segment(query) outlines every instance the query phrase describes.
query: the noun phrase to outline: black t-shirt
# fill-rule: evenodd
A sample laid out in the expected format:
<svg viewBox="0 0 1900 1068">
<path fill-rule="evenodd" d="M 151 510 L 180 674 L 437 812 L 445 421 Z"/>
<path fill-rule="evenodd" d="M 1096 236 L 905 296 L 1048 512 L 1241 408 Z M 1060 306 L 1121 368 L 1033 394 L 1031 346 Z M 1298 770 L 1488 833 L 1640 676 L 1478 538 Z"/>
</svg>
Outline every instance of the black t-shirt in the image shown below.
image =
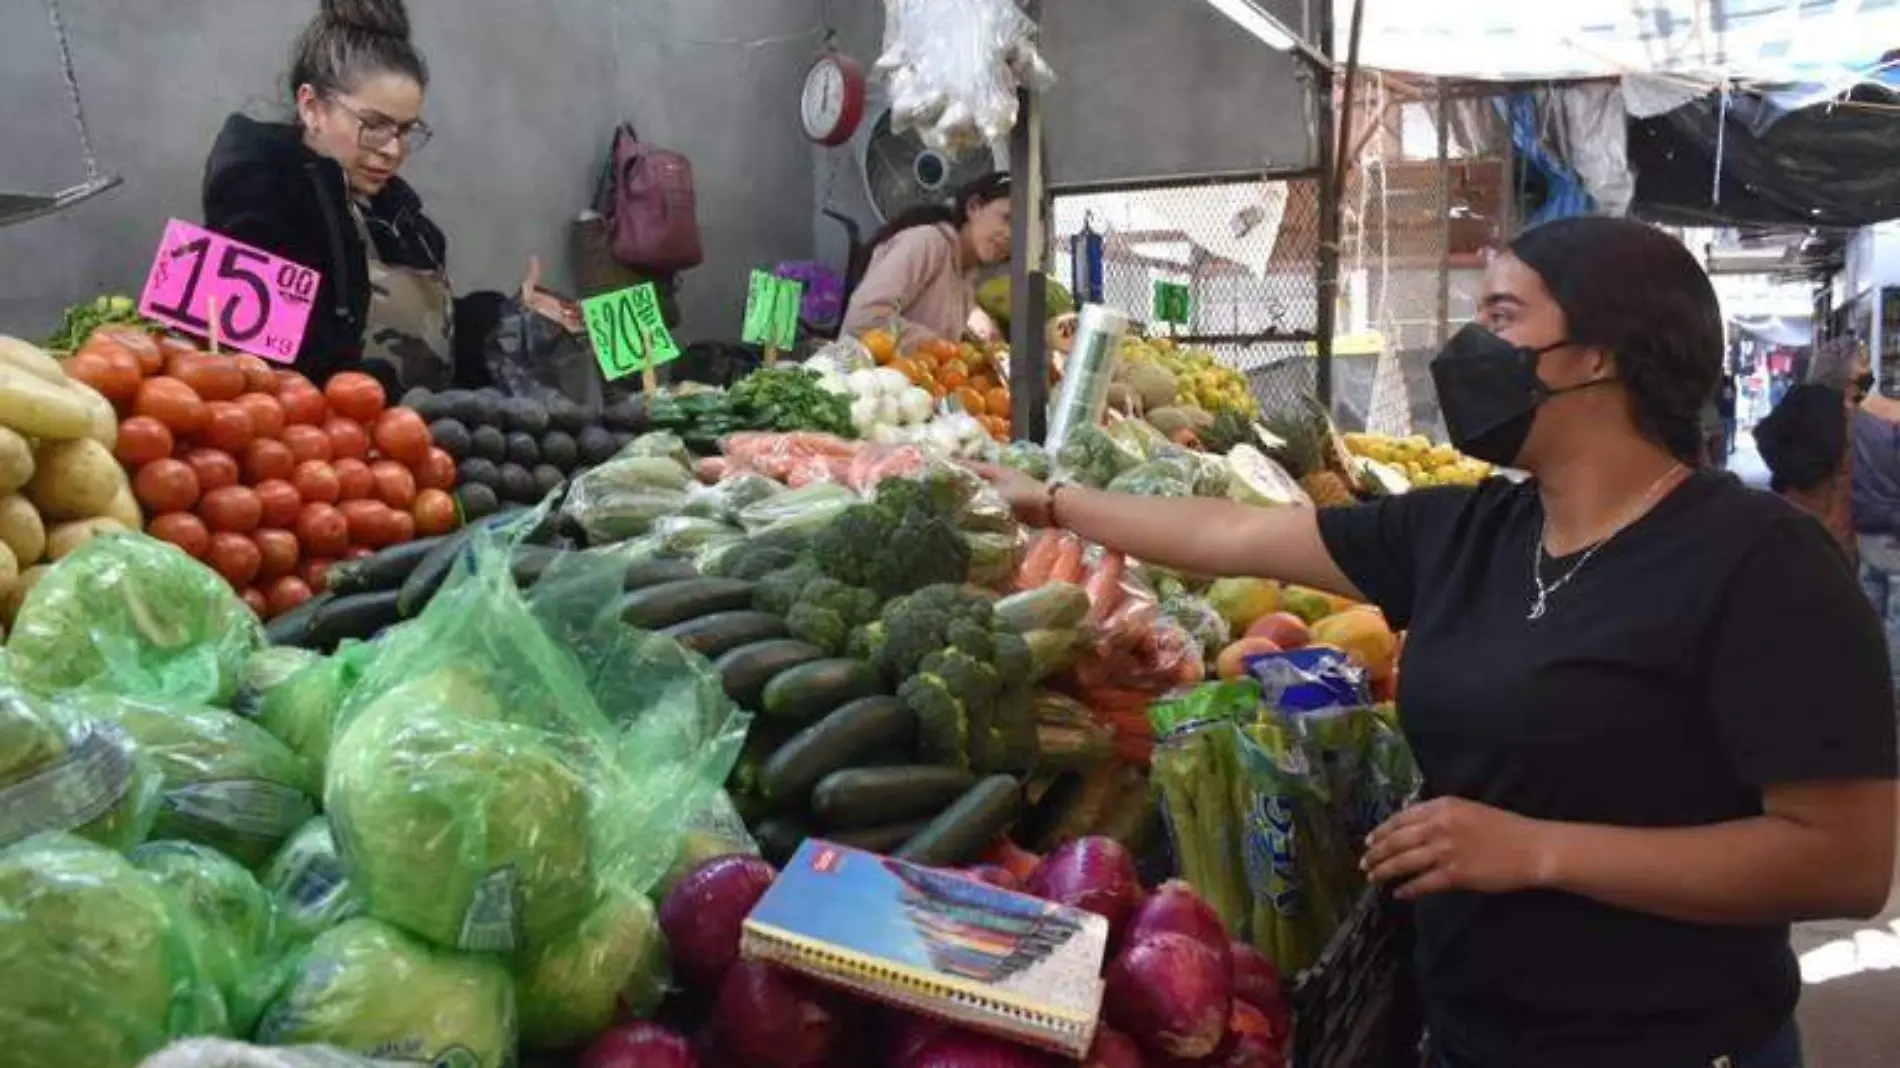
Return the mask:
<svg viewBox="0 0 1900 1068">
<path fill-rule="evenodd" d="M 1896 769 L 1895 710 L 1882 633 L 1842 553 L 1817 522 L 1774 497 L 1706 470 L 1698 473 L 1602 549 L 1550 598 L 1548 615 L 1531 622 L 1533 552 L 1541 552 L 1542 505 L 1534 487 L 1492 479 L 1476 489 L 1422 491 L 1362 507 L 1321 512 L 1321 533 L 1338 566 L 1407 635 L 1399 696 L 1402 719 L 1432 796 L 1453 795 L 1540 819 L 1645 827 L 1700 825 L 1761 815 L 1763 785 L 1802 780 L 1893 777 Z M 1784 925 L 1754 928 L 1686 924 L 1558 892 L 1440 894 L 1418 902 L 1419 972 L 1434 1028 L 1466 1056 L 1496 1068 L 1684 1068 L 1762 1045 L 1787 1022 L 1800 981 Z M 1546 584 L 1568 573 L 1579 557 L 1543 561 Z"/>
</svg>

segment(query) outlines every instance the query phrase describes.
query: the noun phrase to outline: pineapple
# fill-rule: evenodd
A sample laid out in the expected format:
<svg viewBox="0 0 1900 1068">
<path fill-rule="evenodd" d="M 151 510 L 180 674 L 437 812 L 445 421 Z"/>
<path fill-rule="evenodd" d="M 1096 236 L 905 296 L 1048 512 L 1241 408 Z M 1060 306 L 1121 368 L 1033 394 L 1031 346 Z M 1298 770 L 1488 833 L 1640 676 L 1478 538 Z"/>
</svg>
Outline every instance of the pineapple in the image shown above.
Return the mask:
<svg viewBox="0 0 1900 1068">
<path fill-rule="evenodd" d="M 1342 442 L 1325 408 L 1316 401 L 1309 398 L 1302 403 L 1264 419 L 1265 429 L 1285 442 L 1284 447 L 1275 451 L 1274 458 L 1297 480 L 1316 505 L 1323 508 L 1347 505 L 1355 501 L 1354 481 Z"/>
</svg>

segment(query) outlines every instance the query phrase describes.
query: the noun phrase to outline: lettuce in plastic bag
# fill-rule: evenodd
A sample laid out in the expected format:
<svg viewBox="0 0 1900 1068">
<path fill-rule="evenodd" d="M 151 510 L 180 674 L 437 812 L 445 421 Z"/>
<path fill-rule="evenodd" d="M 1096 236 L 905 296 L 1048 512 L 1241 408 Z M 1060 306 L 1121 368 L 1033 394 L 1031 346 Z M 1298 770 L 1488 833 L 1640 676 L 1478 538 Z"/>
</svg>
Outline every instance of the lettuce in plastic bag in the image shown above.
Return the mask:
<svg viewBox="0 0 1900 1068">
<path fill-rule="evenodd" d="M 184 842 L 161 841 L 144 844 L 130 854 L 131 862 L 168 890 L 194 922 L 189 925 L 206 975 L 223 995 L 235 1032 L 247 1035 L 275 992 L 277 959 L 283 947 L 277 904 L 249 871 L 213 849 Z"/>
<path fill-rule="evenodd" d="M 17 679 L 28 689 L 52 695 L 86 686 L 142 696 L 225 705 L 236 693 L 250 655 L 264 643 L 261 623 L 218 574 L 168 543 L 139 535 L 112 535 L 91 540 L 52 567 L 34 587 L 19 612 L 7 646 Z"/>
<path fill-rule="evenodd" d="M 610 1025 L 621 1009 L 635 1016 L 648 1016 L 656 1009 L 669 985 L 669 968 L 666 944 L 651 903 L 642 895 L 613 890 L 570 934 L 517 960 L 514 965 L 522 1045 L 533 1049 L 563 1049 L 580 1045 Z"/>
<path fill-rule="evenodd" d="M 375 646 L 348 640 L 330 656 L 316 658 L 292 676 L 270 689 L 259 703 L 255 721 L 316 768 L 319 778 L 327 763 L 337 718 L 369 658 L 375 654 Z"/>
<path fill-rule="evenodd" d="M 348 878 L 325 816 L 312 819 L 287 840 L 262 875 L 262 885 L 273 895 L 282 917 L 286 942 L 306 943 L 325 931 L 360 913 L 360 904 L 349 888 Z"/>
<path fill-rule="evenodd" d="M 126 850 L 145 840 L 157 815 L 161 776 L 153 764 L 111 720 L 75 715 L 9 685 L 0 685 L 0 845 L 7 845 L 44 832 L 67 831 L 113 849 Z"/>
</svg>

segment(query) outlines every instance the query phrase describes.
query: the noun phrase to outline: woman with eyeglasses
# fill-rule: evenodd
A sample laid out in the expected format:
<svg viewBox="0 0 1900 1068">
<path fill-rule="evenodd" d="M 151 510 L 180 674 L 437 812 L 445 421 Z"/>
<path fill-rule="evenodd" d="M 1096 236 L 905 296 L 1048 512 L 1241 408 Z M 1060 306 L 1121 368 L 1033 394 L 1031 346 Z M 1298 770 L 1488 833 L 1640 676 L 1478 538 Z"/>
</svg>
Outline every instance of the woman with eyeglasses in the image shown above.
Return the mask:
<svg viewBox="0 0 1900 1068">
<path fill-rule="evenodd" d="M 322 277 L 296 367 L 319 384 L 343 369 L 374 373 L 394 395 L 414 386 L 441 388 L 467 379 L 468 365 L 477 365 L 486 324 L 470 326 L 467 308 L 458 332 L 458 304 L 450 287 L 445 235 L 423 212 L 421 199 L 397 172 L 433 135 L 421 114 L 429 75 L 425 60 L 410 38 L 410 21 L 401 0 L 321 0 L 321 11 L 296 39 L 286 85 L 295 109 L 295 123 L 267 123 L 239 114 L 228 119 L 208 159 L 202 198 L 206 223 L 212 230 L 319 270 Z M 531 260 L 523 295 L 535 309 L 572 326 L 570 310 L 537 289 L 537 265 Z M 492 318 L 498 299 L 468 301 Z M 463 375 L 456 375 L 458 333 L 463 344 Z"/>
</svg>

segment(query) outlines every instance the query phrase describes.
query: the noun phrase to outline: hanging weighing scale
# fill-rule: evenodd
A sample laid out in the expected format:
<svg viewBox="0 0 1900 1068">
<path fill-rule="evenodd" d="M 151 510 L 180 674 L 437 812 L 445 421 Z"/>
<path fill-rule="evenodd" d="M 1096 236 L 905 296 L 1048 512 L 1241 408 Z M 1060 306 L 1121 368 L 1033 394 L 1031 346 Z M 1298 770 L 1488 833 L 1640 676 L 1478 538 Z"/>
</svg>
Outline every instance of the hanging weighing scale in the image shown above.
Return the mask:
<svg viewBox="0 0 1900 1068">
<path fill-rule="evenodd" d="M 61 211 L 90 199 L 118 186 L 123 180 L 120 176 L 101 174 L 91 136 L 85 119 L 69 40 L 56 0 L 46 0 L 46 7 L 59 48 L 62 70 L 71 107 L 71 116 L 82 152 L 86 174 L 84 181 L 62 191 L 51 193 L 23 193 L 0 190 L 0 226 L 17 224 Z"/>
<path fill-rule="evenodd" d="M 800 113 L 804 131 L 809 140 L 821 146 L 835 147 L 845 144 L 856 133 L 864 118 L 868 91 L 868 82 L 861 64 L 832 45 L 806 70 L 800 97 Z"/>
</svg>

